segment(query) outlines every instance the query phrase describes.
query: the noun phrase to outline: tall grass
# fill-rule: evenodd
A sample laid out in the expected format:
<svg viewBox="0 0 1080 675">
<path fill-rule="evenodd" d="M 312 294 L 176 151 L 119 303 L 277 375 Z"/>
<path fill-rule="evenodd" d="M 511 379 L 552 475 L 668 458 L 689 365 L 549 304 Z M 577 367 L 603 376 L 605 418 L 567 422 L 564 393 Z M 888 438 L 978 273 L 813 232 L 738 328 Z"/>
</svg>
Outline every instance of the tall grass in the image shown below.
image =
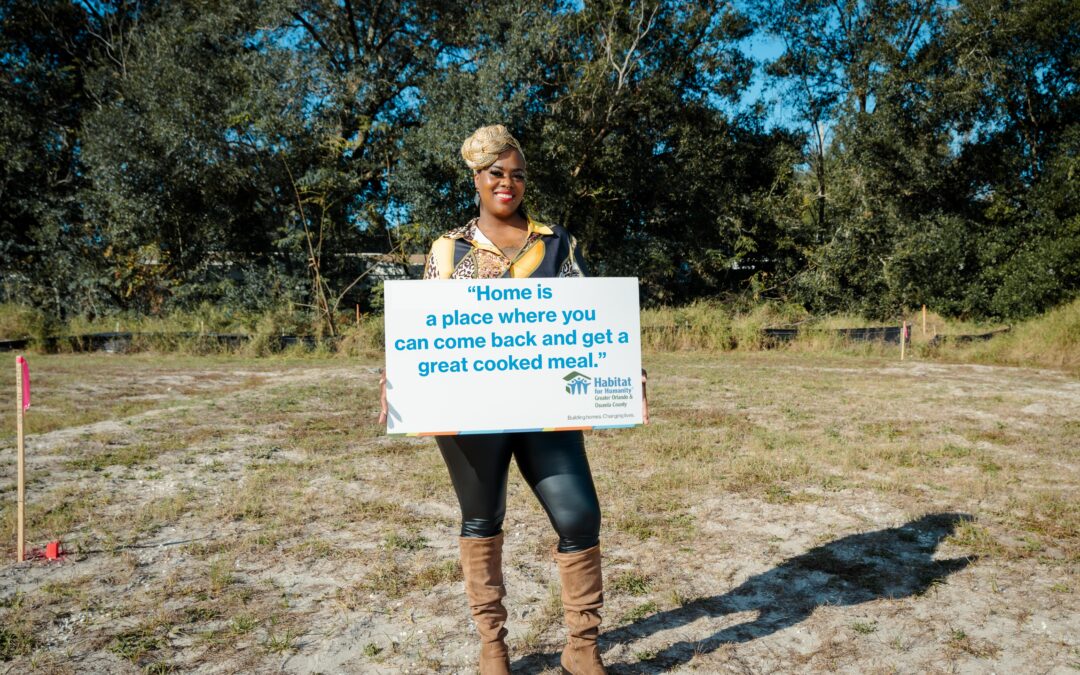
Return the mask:
<svg viewBox="0 0 1080 675">
<path fill-rule="evenodd" d="M 191 310 L 174 312 L 166 315 L 152 315 L 120 314 L 90 319 L 74 316 L 58 334 L 79 334 L 114 331 L 123 331 L 153 333 L 178 333 L 182 332 L 207 333 L 230 333 L 251 334 L 260 332 L 277 331 L 290 334 L 309 333 L 317 327 L 305 310 L 295 307 L 284 306 L 268 312 L 250 312 L 232 309 L 208 303 L 204 303 Z"/>
<path fill-rule="evenodd" d="M 988 341 L 955 347 L 947 357 L 965 361 L 1022 366 L 1038 366 L 1063 369 L 1080 373 L 1080 297 L 1040 316 L 1014 326 L 1009 332 Z"/>
<path fill-rule="evenodd" d="M 243 356 L 264 356 L 281 352 L 288 356 L 312 355 L 325 356 L 335 352 L 351 356 L 366 355 L 382 349 L 382 316 L 364 316 L 358 324 L 353 316 L 342 314 L 338 319 L 339 330 L 335 340 L 329 340 L 323 325 L 305 308 L 286 306 L 262 313 L 240 311 L 205 303 L 191 310 L 156 316 L 120 314 L 92 319 L 74 317 L 63 323 L 52 321 L 38 310 L 13 303 L 0 304 L 0 339 L 30 338 L 34 349 L 43 350 L 46 337 L 62 337 L 111 332 L 129 332 L 134 334 L 128 350 L 133 351 L 198 354 L 233 353 Z M 281 349 L 281 335 L 315 336 L 319 341 L 315 349 L 302 345 Z M 249 339 L 232 345 L 214 338 L 215 334 L 246 335 Z M 62 340 L 53 347 L 61 351 L 73 349 L 72 344 Z"/>
<path fill-rule="evenodd" d="M 47 318 L 44 313 L 37 309 L 14 303 L 0 303 L 0 339 L 20 339 L 24 338 L 41 339 L 46 335 L 51 327 Z"/>
<path fill-rule="evenodd" d="M 767 341 L 761 330 L 767 327 L 798 324 L 810 318 L 805 310 L 795 305 L 765 303 L 740 313 L 718 302 L 699 301 L 682 307 L 646 309 L 641 312 L 642 348 L 660 351 L 702 350 L 758 350 L 767 347 Z"/>
<path fill-rule="evenodd" d="M 869 342 L 854 342 L 837 333 L 836 329 L 884 325 L 860 316 L 837 314 L 816 318 L 795 304 L 765 303 L 741 309 L 712 301 L 700 301 L 680 307 L 649 308 L 641 312 L 642 346 L 645 351 L 756 351 L 768 349 L 856 356 L 896 356 L 898 345 Z M 0 305 L 0 339 L 32 337 L 40 347 L 45 335 L 71 335 L 119 330 L 147 334 L 134 340 L 132 350 L 202 354 L 232 352 L 245 356 L 266 356 L 280 351 L 280 335 L 312 335 L 324 339 L 321 324 L 304 308 L 284 307 L 265 313 L 245 313 L 207 304 L 190 311 L 163 316 L 115 316 L 93 320 L 75 318 L 60 326 L 37 310 L 10 303 Z M 1019 324 L 987 341 L 933 343 L 935 337 L 986 333 L 1006 326 L 1000 323 L 963 321 L 928 313 L 924 331 L 920 311 L 905 316 L 911 327 L 911 357 L 949 361 L 1049 367 L 1080 372 L 1080 298 L 1040 316 Z M 342 314 L 336 339 L 322 342 L 313 350 L 302 345 L 285 350 L 288 356 L 310 355 L 379 358 L 383 343 L 383 316 L 371 314 L 359 318 Z M 252 338 L 232 348 L 206 336 L 215 333 L 245 334 Z M 798 327 L 798 336 L 787 343 L 770 338 L 762 329 Z"/>
</svg>

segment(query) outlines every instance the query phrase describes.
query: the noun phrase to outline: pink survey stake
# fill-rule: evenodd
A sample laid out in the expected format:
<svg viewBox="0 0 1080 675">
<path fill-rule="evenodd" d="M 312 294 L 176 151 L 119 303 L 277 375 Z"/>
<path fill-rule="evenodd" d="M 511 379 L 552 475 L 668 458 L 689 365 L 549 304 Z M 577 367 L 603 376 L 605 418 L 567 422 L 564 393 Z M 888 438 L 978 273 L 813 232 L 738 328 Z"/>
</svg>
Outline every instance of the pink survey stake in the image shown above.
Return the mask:
<svg viewBox="0 0 1080 675">
<path fill-rule="evenodd" d="M 24 357 L 18 355 L 17 362 L 21 366 L 22 374 L 22 392 L 23 410 L 27 410 L 30 406 L 30 376 L 28 363 Z"/>
</svg>

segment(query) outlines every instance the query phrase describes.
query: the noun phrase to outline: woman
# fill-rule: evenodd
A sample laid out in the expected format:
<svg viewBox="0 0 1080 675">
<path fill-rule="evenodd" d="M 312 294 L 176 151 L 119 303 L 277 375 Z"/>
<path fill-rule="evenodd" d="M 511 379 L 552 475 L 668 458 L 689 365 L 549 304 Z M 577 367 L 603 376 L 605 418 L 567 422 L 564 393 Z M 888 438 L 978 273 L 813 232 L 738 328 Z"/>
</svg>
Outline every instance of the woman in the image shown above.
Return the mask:
<svg viewBox="0 0 1080 675">
<path fill-rule="evenodd" d="M 588 675 L 605 672 L 596 643 L 603 599 L 599 537 L 601 513 L 580 430 L 443 436 L 435 438 L 447 466 L 462 512 L 459 546 L 467 599 L 482 642 L 479 663 L 481 675 L 509 673 L 509 659 L 505 642 L 507 613 L 501 601 L 505 594 L 502 571 L 503 523 L 505 512 L 507 478 L 511 456 L 542 505 L 560 539 L 553 553 L 560 573 L 564 614 L 570 635 L 560 658 L 565 673 Z M 526 216 L 522 204 L 526 183 L 526 162 L 519 143 L 501 124 L 479 128 L 462 145 L 461 154 L 472 172 L 480 216 L 434 241 L 425 268 L 424 279 L 470 278 L 573 277 L 584 275 L 573 237 L 562 227 L 542 224 Z M 385 381 L 383 377 L 383 400 L 380 423 L 386 423 Z"/>
</svg>

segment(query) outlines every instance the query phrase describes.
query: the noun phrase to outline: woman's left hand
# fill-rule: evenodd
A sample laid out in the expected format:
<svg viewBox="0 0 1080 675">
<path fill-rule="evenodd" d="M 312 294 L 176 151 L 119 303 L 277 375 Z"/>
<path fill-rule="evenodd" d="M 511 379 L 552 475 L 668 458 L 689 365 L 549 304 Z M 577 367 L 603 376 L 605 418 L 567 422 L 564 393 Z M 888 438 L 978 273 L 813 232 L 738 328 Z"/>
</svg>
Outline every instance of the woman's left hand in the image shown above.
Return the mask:
<svg viewBox="0 0 1080 675">
<path fill-rule="evenodd" d="M 641 381 L 642 389 L 642 420 L 645 425 L 649 424 L 649 416 L 647 395 L 647 391 L 646 387 L 647 383 L 647 372 L 643 367 Z"/>
<path fill-rule="evenodd" d="M 386 391 L 386 377 L 385 368 L 381 368 L 379 380 L 380 388 L 380 411 L 378 417 L 378 424 L 383 427 L 386 424 L 388 415 L 388 407 Z"/>
</svg>

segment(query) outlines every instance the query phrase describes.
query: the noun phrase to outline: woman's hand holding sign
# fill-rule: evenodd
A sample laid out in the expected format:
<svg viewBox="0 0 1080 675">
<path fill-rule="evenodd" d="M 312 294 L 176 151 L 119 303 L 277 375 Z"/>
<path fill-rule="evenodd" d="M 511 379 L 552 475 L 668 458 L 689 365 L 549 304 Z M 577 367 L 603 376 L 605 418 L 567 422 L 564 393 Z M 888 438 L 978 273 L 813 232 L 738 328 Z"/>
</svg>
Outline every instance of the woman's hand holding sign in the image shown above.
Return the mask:
<svg viewBox="0 0 1080 675">
<path fill-rule="evenodd" d="M 378 423 L 383 426 L 386 425 L 388 414 L 388 407 L 386 389 L 386 372 L 384 367 L 380 371 L 379 384 L 380 382 L 380 410 L 378 419 Z"/>
<path fill-rule="evenodd" d="M 649 417 L 647 395 L 646 384 L 647 386 L 647 373 L 643 367 L 641 380 L 642 388 L 642 424 L 646 425 L 649 424 Z"/>
</svg>

